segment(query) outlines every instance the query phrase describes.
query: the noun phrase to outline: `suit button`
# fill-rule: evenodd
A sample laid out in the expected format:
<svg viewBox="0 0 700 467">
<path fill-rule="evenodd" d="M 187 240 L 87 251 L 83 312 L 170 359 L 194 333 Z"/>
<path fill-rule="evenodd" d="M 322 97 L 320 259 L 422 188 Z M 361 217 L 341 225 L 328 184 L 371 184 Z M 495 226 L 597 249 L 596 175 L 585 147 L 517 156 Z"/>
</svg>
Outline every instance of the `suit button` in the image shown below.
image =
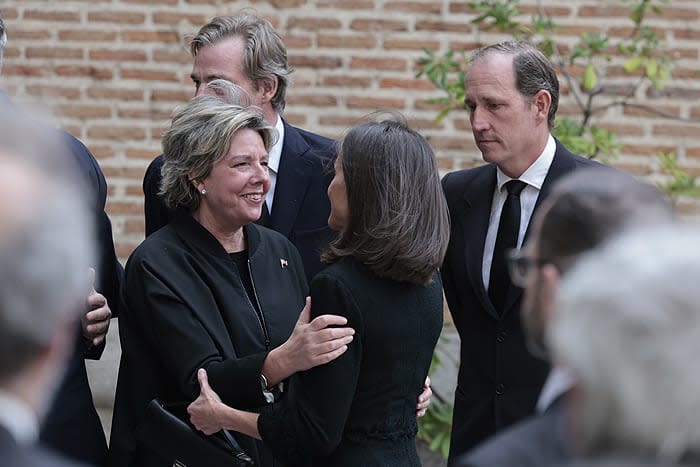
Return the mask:
<svg viewBox="0 0 700 467">
<path fill-rule="evenodd" d="M 496 387 L 496 395 L 501 395 L 504 393 L 505 387 L 503 384 L 498 384 Z"/>
<path fill-rule="evenodd" d="M 498 343 L 502 343 L 504 342 L 506 337 L 506 332 L 504 331 L 500 331 L 502 332 L 499 332 L 496 339 Z"/>
</svg>

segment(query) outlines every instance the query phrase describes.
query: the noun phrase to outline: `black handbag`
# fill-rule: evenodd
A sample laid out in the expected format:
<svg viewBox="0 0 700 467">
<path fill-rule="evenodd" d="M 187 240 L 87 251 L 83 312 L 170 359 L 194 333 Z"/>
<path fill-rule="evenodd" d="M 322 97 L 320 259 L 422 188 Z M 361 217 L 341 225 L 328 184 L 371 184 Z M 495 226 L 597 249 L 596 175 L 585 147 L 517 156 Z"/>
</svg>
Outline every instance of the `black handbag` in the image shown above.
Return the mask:
<svg viewBox="0 0 700 467">
<path fill-rule="evenodd" d="M 255 463 L 242 449 L 232 434 L 225 430 L 208 436 L 197 430 L 190 424 L 188 415 L 186 410 L 187 404 L 164 405 L 157 399 L 153 399 L 147 406 L 145 415 L 136 432 L 136 437 L 142 446 L 154 452 L 173 466 L 182 467 L 222 467 L 251 466 Z"/>
</svg>

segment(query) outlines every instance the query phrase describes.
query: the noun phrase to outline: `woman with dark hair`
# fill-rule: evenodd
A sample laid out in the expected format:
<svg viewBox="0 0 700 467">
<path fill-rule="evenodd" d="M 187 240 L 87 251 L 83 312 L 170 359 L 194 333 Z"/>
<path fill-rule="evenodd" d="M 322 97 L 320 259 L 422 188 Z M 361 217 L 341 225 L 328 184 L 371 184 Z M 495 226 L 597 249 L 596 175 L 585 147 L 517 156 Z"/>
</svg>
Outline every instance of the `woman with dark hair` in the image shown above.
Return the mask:
<svg viewBox="0 0 700 467">
<path fill-rule="evenodd" d="M 278 459 L 294 465 L 331 466 L 420 466 L 415 445 L 416 424 L 415 401 L 421 390 L 442 325 L 443 309 L 441 282 L 438 271 L 447 247 L 449 233 L 448 216 L 433 152 L 426 140 L 400 120 L 356 125 L 345 137 L 335 163 L 335 176 L 328 190 L 332 208 L 328 225 L 341 232 L 339 238 L 329 246 L 324 258 L 330 265 L 315 277 L 311 285 L 313 309 L 326 309 L 345 317 L 356 336 L 347 351 L 334 361 L 297 374 L 290 381 L 289 394 L 274 414 L 256 414 L 235 409 L 224 404 L 209 386 L 206 371 L 199 370 L 200 396 L 188 409 L 193 423 L 203 432 L 210 433 L 226 428 L 262 439 Z"/>
</svg>

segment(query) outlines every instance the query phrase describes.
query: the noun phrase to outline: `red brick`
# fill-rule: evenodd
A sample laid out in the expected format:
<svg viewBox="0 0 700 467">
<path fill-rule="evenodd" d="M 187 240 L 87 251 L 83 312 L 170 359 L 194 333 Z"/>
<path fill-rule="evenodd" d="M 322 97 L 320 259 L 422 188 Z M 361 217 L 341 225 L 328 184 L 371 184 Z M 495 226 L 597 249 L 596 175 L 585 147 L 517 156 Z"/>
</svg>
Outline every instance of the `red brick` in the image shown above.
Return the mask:
<svg viewBox="0 0 700 467">
<path fill-rule="evenodd" d="M 300 55 L 296 55 L 288 58 L 291 66 L 298 68 L 336 69 L 342 67 L 342 62 L 340 58 L 329 56 L 322 56 L 316 55 L 310 56 Z"/>
<path fill-rule="evenodd" d="M 120 11 L 101 11 L 97 12 L 88 12 L 88 20 L 90 23 L 103 22 L 117 24 L 141 24 L 145 22 L 146 17 L 144 14 L 136 12 Z"/>
<path fill-rule="evenodd" d="M 81 29 L 79 30 L 63 30 L 58 32 L 58 38 L 62 41 L 79 41 L 83 42 L 90 41 L 114 41 L 117 36 L 117 31 L 93 30 L 89 30 Z"/>
<path fill-rule="evenodd" d="M 318 36 L 317 42 L 319 47 L 326 48 L 353 48 L 367 49 L 374 48 L 378 45 L 374 37 L 366 35 L 333 35 L 323 34 Z"/>
<path fill-rule="evenodd" d="M 87 91 L 87 96 L 94 99 L 111 99 L 133 101 L 143 100 L 144 96 L 144 91 L 141 89 L 132 89 L 108 87 L 90 87 Z"/>
<path fill-rule="evenodd" d="M 440 3 L 430 2 L 406 1 L 394 1 L 392 2 L 388 2 L 384 5 L 384 9 L 388 11 L 398 11 L 415 13 L 438 14 L 442 11 L 442 6 Z"/>
<path fill-rule="evenodd" d="M 102 169 L 106 177 L 111 178 L 125 178 L 138 180 L 142 179 L 145 172 L 145 167 L 141 168 L 137 167 L 111 166 L 113 165 L 103 165 Z M 155 152 L 152 153 L 152 159 L 158 154 Z"/>
<path fill-rule="evenodd" d="M 155 4 L 164 5 L 176 5 L 179 0 L 121 0 L 122 3 L 127 4 L 141 4 L 150 6 Z"/>
<path fill-rule="evenodd" d="M 676 28 L 672 30 L 673 35 L 675 39 L 680 40 L 685 40 L 700 41 L 700 29 L 691 29 L 687 27 L 683 28 Z"/>
<path fill-rule="evenodd" d="M 415 27 L 416 31 L 445 32 L 454 32 L 467 34 L 467 33 L 471 32 L 473 27 L 471 23 L 467 21 L 461 22 L 451 22 L 432 20 L 428 21 L 423 20 L 419 21 L 416 21 Z"/>
<path fill-rule="evenodd" d="M 121 77 L 125 79 L 166 82 L 167 81 L 179 81 L 178 74 L 174 72 L 152 69 L 123 69 L 121 72 Z"/>
<path fill-rule="evenodd" d="M 295 94 L 287 97 L 287 101 L 290 106 L 306 105 L 309 106 L 319 107 L 336 106 L 338 103 L 336 97 L 331 95 L 320 95 L 316 94 L 312 95 L 305 95 Z"/>
<path fill-rule="evenodd" d="M 188 101 L 193 97 L 194 93 L 194 85 L 192 88 L 187 90 L 172 90 L 158 89 L 152 91 L 151 100 L 154 102 L 177 102 L 184 103 Z"/>
<path fill-rule="evenodd" d="M 56 112 L 61 116 L 72 118 L 85 119 L 109 118 L 111 115 L 111 108 L 107 106 L 93 105 L 78 105 L 74 104 L 72 105 L 60 105 L 55 107 Z"/>
<path fill-rule="evenodd" d="M 34 96 L 51 97 L 62 97 L 73 100 L 79 98 L 81 94 L 79 89 L 73 87 L 46 85 L 28 85 L 26 88 L 27 94 Z"/>
<path fill-rule="evenodd" d="M 339 20 L 330 18 L 302 17 L 290 17 L 287 22 L 287 29 L 294 29 L 298 28 L 307 31 L 316 31 L 326 29 L 330 29 L 337 30 L 341 28 L 342 24 Z"/>
<path fill-rule="evenodd" d="M 286 35 L 283 40 L 284 44 L 287 49 L 307 49 L 313 46 L 313 41 L 311 36 L 291 35 Z"/>
<path fill-rule="evenodd" d="M 83 59 L 83 50 L 74 48 L 62 47 L 43 47 L 28 47 L 25 52 L 26 57 L 31 59 L 38 58 L 63 59 Z"/>
<path fill-rule="evenodd" d="M 9 30 L 10 37 L 9 42 L 23 41 L 26 40 L 46 41 L 50 39 L 51 35 L 49 31 L 44 29 L 43 30 L 23 29 L 19 29 L 13 28 Z"/>
<path fill-rule="evenodd" d="M 355 125 L 360 121 L 360 117 L 354 116 L 329 115 L 323 116 L 319 119 L 319 124 L 325 127 L 332 126 L 347 128 L 351 127 Z"/>
<path fill-rule="evenodd" d="M 380 88 L 385 89 L 397 89 L 420 90 L 431 90 L 435 89 L 434 85 L 431 82 L 412 78 L 413 79 L 387 78 L 382 78 L 379 83 Z"/>
<path fill-rule="evenodd" d="M 126 61 L 137 61 L 142 62 L 147 60 L 146 54 L 143 50 L 129 49 L 98 49 L 94 50 L 90 50 L 89 55 L 90 60 L 102 60 L 117 61 L 121 62 Z"/>
<path fill-rule="evenodd" d="M 6 77 L 13 76 L 39 77 L 46 76 L 49 72 L 48 68 L 44 66 L 15 65 L 11 63 L 3 63 L 2 75 Z"/>
<path fill-rule="evenodd" d="M 167 63 L 190 64 L 190 66 L 192 62 L 192 58 L 188 51 L 183 49 L 178 51 L 174 50 L 169 50 L 164 49 L 160 50 L 155 50 L 153 53 L 153 60 L 157 63 Z"/>
<path fill-rule="evenodd" d="M 147 108 L 119 108 L 117 114 L 120 119 L 143 119 L 151 121 L 158 120 L 169 120 L 172 116 L 172 109 L 166 110 L 149 107 Z"/>
<path fill-rule="evenodd" d="M 390 31 L 407 31 L 408 27 L 407 23 L 403 21 L 389 20 L 379 20 L 357 19 L 350 22 L 350 29 L 354 30 L 383 32 Z"/>
<path fill-rule="evenodd" d="M 80 22 L 80 13 L 76 11 L 57 11 L 48 9 L 46 10 L 25 10 L 23 16 L 23 20 L 39 20 L 53 22 Z"/>
<path fill-rule="evenodd" d="M 700 125 L 678 124 L 658 124 L 652 126 L 652 134 L 659 136 L 665 136 L 688 137 L 696 138 L 700 137 Z"/>
<path fill-rule="evenodd" d="M 126 42 L 137 42 L 141 43 L 148 42 L 153 42 L 166 44 L 171 43 L 179 43 L 179 39 L 178 34 L 174 31 L 146 31 L 136 30 L 126 31 L 122 30 L 120 33 L 122 40 Z"/>
<path fill-rule="evenodd" d="M 680 107 L 667 105 L 666 106 L 654 104 L 649 106 L 624 106 L 623 111 L 624 115 L 635 117 L 656 118 L 663 117 L 676 118 L 680 117 Z"/>
<path fill-rule="evenodd" d="M 140 127 L 130 126 L 102 125 L 90 125 L 88 128 L 87 134 L 89 138 L 113 140 L 118 141 L 129 141 L 145 139 L 146 133 L 144 129 Z"/>
<path fill-rule="evenodd" d="M 206 16 L 201 14 L 193 14 L 174 11 L 161 11 L 157 12 L 154 12 L 152 17 L 155 24 L 177 24 L 182 20 L 198 27 L 205 24 L 210 19 Z"/>
<path fill-rule="evenodd" d="M 85 65 L 87 66 L 75 65 L 62 65 L 56 67 L 54 70 L 58 76 L 73 77 L 87 77 L 98 80 L 110 80 L 113 76 L 112 70 L 108 68 L 97 68 L 93 66 Z"/>
<path fill-rule="evenodd" d="M 402 38 L 394 37 L 385 39 L 383 43 L 383 50 L 421 50 L 425 48 L 429 50 L 437 50 L 440 46 L 440 42 L 437 40 L 415 39 L 409 38 Z"/>
<path fill-rule="evenodd" d="M 598 17 L 607 18 L 618 17 L 627 18 L 629 15 L 629 7 L 614 5 L 604 4 L 599 6 L 582 5 L 578 10 L 578 17 L 584 18 L 589 17 L 600 18 Z"/>
<path fill-rule="evenodd" d="M 307 4 L 309 0 L 268 0 L 270 4 L 274 7 L 279 9 L 284 8 L 292 8 L 302 6 Z"/>
<path fill-rule="evenodd" d="M 351 57 L 350 69 L 359 69 L 382 70 L 405 71 L 407 68 L 407 63 L 405 59 L 381 57 L 374 57 L 370 58 L 360 57 Z"/>
<path fill-rule="evenodd" d="M 673 86 L 666 86 L 659 90 L 650 87 L 647 92 L 647 98 L 656 98 L 660 97 L 678 99 L 689 101 L 700 99 L 700 89 L 696 89 Z"/>
<path fill-rule="evenodd" d="M 347 107 L 350 109 L 362 108 L 373 109 L 380 109 L 384 108 L 393 109 L 399 109 L 404 108 L 406 103 L 403 99 L 397 98 L 361 97 L 347 96 Z"/>
<path fill-rule="evenodd" d="M 349 76 L 344 74 L 339 76 L 335 75 L 322 77 L 321 82 L 323 86 L 352 88 L 366 88 L 370 86 L 372 82 L 372 79 L 368 77 Z"/>
<path fill-rule="evenodd" d="M 453 14 L 463 14 L 461 13 L 472 14 L 477 13 L 477 11 L 470 6 L 471 2 L 463 1 L 465 2 L 459 1 L 454 1 L 449 3 L 448 8 L 449 12 Z"/>
<path fill-rule="evenodd" d="M 161 151 L 160 147 L 156 147 L 152 148 L 142 147 L 138 148 L 130 147 L 125 150 L 125 154 L 126 158 L 131 159 L 141 159 L 150 163 Z M 128 176 L 131 178 L 142 178 L 145 173 L 145 168 Z"/>
<path fill-rule="evenodd" d="M 317 3 L 319 7 L 330 7 L 335 9 L 354 10 L 372 10 L 375 6 L 375 2 L 366 0 L 318 0 Z"/>
<path fill-rule="evenodd" d="M 90 151 L 98 160 L 103 159 L 114 157 L 115 153 L 114 148 L 110 145 L 90 145 Z"/>
<path fill-rule="evenodd" d="M 127 233 L 143 234 L 145 226 L 143 217 L 138 219 L 127 219 L 124 224 L 124 232 Z M 130 189 L 141 189 L 140 185 L 134 187 L 130 186 L 131 187 L 127 187 L 127 193 L 129 194 Z M 140 194 L 143 194 L 142 190 Z"/>
<path fill-rule="evenodd" d="M 623 144 L 620 150 L 623 154 L 639 155 L 644 156 L 654 157 L 661 153 L 667 153 L 672 152 L 676 150 L 676 148 L 672 146 L 656 144 L 657 145 L 647 144 Z"/>
</svg>

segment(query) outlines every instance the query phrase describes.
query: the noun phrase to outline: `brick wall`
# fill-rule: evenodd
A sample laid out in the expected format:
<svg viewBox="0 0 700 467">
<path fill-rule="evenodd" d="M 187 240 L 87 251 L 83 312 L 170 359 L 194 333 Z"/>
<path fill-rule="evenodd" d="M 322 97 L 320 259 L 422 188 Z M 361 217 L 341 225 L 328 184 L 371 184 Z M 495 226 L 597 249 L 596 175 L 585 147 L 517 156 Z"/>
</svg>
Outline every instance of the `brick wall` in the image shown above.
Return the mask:
<svg viewBox="0 0 700 467">
<path fill-rule="evenodd" d="M 415 79 L 415 62 L 424 47 L 441 52 L 450 47 L 471 49 L 478 45 L 504 39 L 501 35 L 479 30 L 470 22 L 476 15 L 463 0 L 254 0 L 248 1 L 186 0 L 3 0 L 1 7 L 10 35 L 1 85 L 17 100 L 33 103 L 52 113 L 61 125 L 83 140 L 99 159 L 110 186 L 108 210 L 113 220 L 120 258 L 124 259 L 143 238 L 141 179 L 146 166 L 160 151 L 159 138 L 174 107 L 190 98 L 194 89 L 189 78 L 191 61 L 185 46 L 186 38 L 214 15 L 230 13 L 249 5 L 269 18 L 283 35 L 296 70 L 285 116 L 294 124 L 336 138 L 358 118 L 380 106 L 404 110 L 416 128 L 429 137 L 440 158 L 443 172 L 476 164 L 480 161 L 463 112 L 455 112 L 440 125 L 433 121 L 437 109 L 424 101 L 438 95 L 427 81 Z M 617 132 L 624 145 L 622 156 L 613 163 L 650 179 L 658 179 L 658 163 L 653 156 L 659 151 L 675 151 L 684 167 L 700 176 L 700 1 L 676 0 L 664 6 L 664 16 L 653 16 L 650 22 L 671 49 L 677 62 L 673 78 L 661 92 L 642 91 L 639 100 L 685 120 L 668 120 L 637 110 L 612 109 L 599 120 L 602 125 Z M 621 1 L 546 1 L 547 9 L 561 27 L 559 39 L 570 46 L 581 31 L 606 29 L 619 36 L 629 32 L 626 5 Z M 682 210 L 693 215 L 700 213 L 697 202 L 681 201 Z M 564 95 L 560 115 L 574 112 L 573 104 Z M 529 16 L 538 2 L 521 1 L 522 10 Z M 623 86 L 628 78 L 615 75 L 611 78 Z"/>
</svg>

